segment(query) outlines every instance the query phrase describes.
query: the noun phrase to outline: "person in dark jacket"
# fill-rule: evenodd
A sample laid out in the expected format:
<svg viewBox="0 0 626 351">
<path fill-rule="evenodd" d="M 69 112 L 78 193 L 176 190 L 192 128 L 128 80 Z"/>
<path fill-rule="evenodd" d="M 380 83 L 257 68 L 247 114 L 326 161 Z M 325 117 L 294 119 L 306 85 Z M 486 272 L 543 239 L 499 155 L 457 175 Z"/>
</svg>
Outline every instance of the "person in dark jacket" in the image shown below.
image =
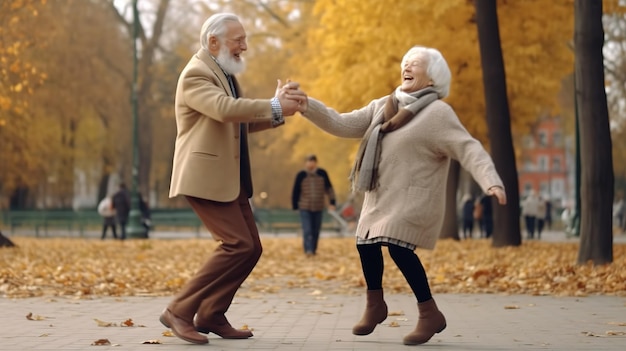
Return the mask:
<svg viewBox="0 0 626 351">
<path fill-rule="evenodd" d="M 116 224 L 115 215 L 116 217 L 116 212 L 112 204 L 112 200 L 110 196 L 107 196 L 102 199 L 98 205 L 97 210 L 99 214 L 103 217 L 103 225 L 102 229 L 101 240 L 105 239 L 108 228 L 111 228 L 114 239 L 117 239 Z"/>
<path fill-rule="evenodd" d="M 325 206 L 325 195 L 328 196 L 330 204 L 329 209 L 334 211 L 336 203 L 335 194 L 327 172 L 323 169 L 317 166 L 317 157 L 314 155 L 308 155 L 305 161 L 305 168 L 298 173 L 295 180 L 292 195 L 292 209 L 301 211 L 300 213 L 303 235 L 303 245 L 304 251 L 307 256 L 311 256 L 316 254 L 323 215 L 323 210 Z"/>
<path fill-rule="evenodd" d="M 463 198 L 462 220 L 463 222 L 463 239 L 471 239 L 474 226 L 474 202 L 470 195 L 466 194 Z"/>
<path fill-rule="evenodd" d="M 487 195 L 483 195 L 480 200 L 482 206 L 483 212 L 482 225 L 483 227 L 481 233 L 483 233 L 485 238 L 490 238 L 493 232 L 493 214 L 492 197 Z"/>
<path fill-rule="evenodd" d="M 151 226 L 151 220 L 150 209 L 148 204 L 141 193 L 138 193 L 139 203 L 139 208 L 141 215 L 141 222 L 144 229 L 144 238 L 148 238 L 149 237 L 149 233 Z"/>
<path fill-rule="evenodd" d="M 130 195 L 125 184 L 121 183 L 119 186 L 119 190 L 114 194 L 112 201 L 113 205 L 113 209 L 115 209 L 117 220 L 121 230 L 121 235 L 120 239 L 125 241 L 126 237 L 126 224 L 127 226 L 130 210 Z"/>
</svg>

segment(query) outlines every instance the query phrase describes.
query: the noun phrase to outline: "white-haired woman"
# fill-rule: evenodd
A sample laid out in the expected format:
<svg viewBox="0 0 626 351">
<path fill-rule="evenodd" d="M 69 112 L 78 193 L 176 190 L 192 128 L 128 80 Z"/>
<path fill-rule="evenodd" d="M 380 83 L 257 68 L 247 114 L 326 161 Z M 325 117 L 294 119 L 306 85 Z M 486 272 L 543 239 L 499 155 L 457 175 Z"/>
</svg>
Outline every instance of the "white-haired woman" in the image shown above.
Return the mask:
<svg viewBox="0 0 626 351">
<path fill-rule="evenodd" d="M 416 328 L 404 338 L 404 344 L 413 345 L 425 343 L 435 334 L 446 328 L 446 321 L 432 297 L 425 269 L 414 251 L 417 247 L 433 250 L 443 221 L 445 186 L 450 160 L 455 158 L 469 172 L 487 194 L 495 196 L 501 205 L 506 203 L 504 187 L 491 159 L 480 143 L 467 132 L 450 106 L 441 100 L 448 95 L 451 73 L 445 60 L 437 49 L 415 46 L 404 55 L 401 64 L 401 85 L 391 94 L 372 101 L 364 107 L 348 113 L 339 113 L 312 98 L 302 104 L 300 112 L 308 119 L 322 129 L 336 136 L 362 139 L 351 175 L 354 190 L 365 192 L 364 203 L 357 229 L 357 247 L 367 288 L 366 308 L 362 318 L 352 329 L 355 335 L 368 335 L 387 317 L 387 306 L 383 298 L 382 278 L 383 274 L 382 246 L 387 246 L 391 257 L 405 277 L 417 300 L 419 316 Z"/>
</svg>

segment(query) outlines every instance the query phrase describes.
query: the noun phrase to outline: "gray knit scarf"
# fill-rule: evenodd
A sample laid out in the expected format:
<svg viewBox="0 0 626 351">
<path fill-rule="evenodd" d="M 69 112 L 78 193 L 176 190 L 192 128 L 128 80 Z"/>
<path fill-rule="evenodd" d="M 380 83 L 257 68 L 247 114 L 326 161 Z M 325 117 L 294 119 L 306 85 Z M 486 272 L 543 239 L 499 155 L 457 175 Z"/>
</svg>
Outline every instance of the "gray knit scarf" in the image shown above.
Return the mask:
<svg viewBox="0 0 626 351">
<path fill-rule="evenodd" d="M 378 113 L 375 117 L 375 121 L 370 126 L 366 132 L 360 144 L 350 176 L 353 191 L 369 191 L 374 190 L 377 186 L 377 177 L 382 145 L 382 139 L 385 134 L 395 131 L 405 125 L 426 106 L 438 99 L 438 94 L 431 86 L 409 94 L 403 93 L 399 88 L 387 98 L 382 113 Z"/>
</svg>

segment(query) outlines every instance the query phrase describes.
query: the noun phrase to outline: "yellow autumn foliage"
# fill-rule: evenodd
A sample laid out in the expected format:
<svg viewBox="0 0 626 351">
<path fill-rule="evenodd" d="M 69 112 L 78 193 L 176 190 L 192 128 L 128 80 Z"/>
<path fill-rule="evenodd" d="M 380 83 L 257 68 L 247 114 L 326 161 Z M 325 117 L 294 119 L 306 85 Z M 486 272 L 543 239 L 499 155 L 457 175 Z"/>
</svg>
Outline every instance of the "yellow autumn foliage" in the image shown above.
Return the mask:
<svg viewBox="0 0 626 351">
<path fill-rule="evenodd" d="M 0 150 L 0 183 L 3 189 L 11 190 L 18 185 L 35 185 L 35 181 L 23 175 L 37 170 L 36 164 L 40 161 L 35 157 L 39 150 L 37 142 L 29 142 L 25 132 L 33 122 L 32 117 L 26 113 L 29 107 L 29 99 L 35 88 L 45 80 L 45 75 L 37 69 L 37 63 L 26 55 L 29 49 L 44 33 L 29 33 L 22 24 L 31 22 L 38 14 L 39 9 L 46 4 L 46 0 L 7 0 L 0 2 L 0 135 L 4 146 Z"/>
<path fill-rule="evenodd" d="M 464 0 L 439 1 L 435 0 L 414 1 L 402 0 L 390 3 L 373 0 L 317 0 L 313 11 L 319 23 L 308 30 L 307 51 L 292 58 L 293 66 L 299 67 L 294 76 L 309 94 L 341 112 L 361 107 L 373 99 L 389 94 L 400 82 L 400 61 L 404 53 L 413 45 L 423 45 L 437 48 L 442 52 L 452 71 L 451 93 L 447 101 L 451 104 L 470 133 L 487 143 L 483 85 L 476 26 L 474 21 L 475 11 L 472 3 Z M 556 108 L 561 79 L 573 70 L 573 53 L 567 46 L 573 35 L 573 0 L 544 1 L 530 0 L 526 1 L 498 1 L 498 11 L 513 130 L 522 133 L 537 119 L 540 112 Z M 346 191 L 348 184 L 345 179 L 358 142 L 337 139 L 317 130 L 309 122 L 299 119 L 289 126 L 291 133 L 298 136 L 294 156 L 299 159 L 306 153 L 316 150 L 330 165 L 328 170 L 342 181 L 339 185 L 340 193 Z"/>
<path fill-rule="evenodd" d="M 209 254 L 217 245 L 215 241 L 202 239 L 105 241 L 86 239 L 57 238 L 43 239 L 19 237 L 12 239 L 18 248 L 0 248 L 0 296 L 11 297 L 56 296 L 90 297 L 105 296 L 165 296 L 175 294 L 206 260 Z M 458 241 L 440 240 L 434 251 L 417 250 L 428 274 L 432 290 L 436 293 L 500 293 L 569 296 L 581 296 L 599 294 L 626 296 L 626 244 L 614 244 L 614 262 L 606 266 L 576 265 L 578 243 L 528 242 L 519 247 L 493 248 L 488 240 L 477 240 Z M 317 256 L 310 259 L 303 255 L 301 237 L 261 237 L 265 253 L 239 293 L 244 294 L 275 293 L 284 289 L 297 288 L 322 289 L 330 293 L 360 294 L 365 286 L 353 237 L 321 238 Z M 410 293 L 409 286 L 384 249 L 385 268 L 384 287 L 393 293 Z"/>
<path fill-rule="evenodd" d="M 155 81 L 151 95 L 156 101 L 141 101 L 142 105 L 153 104 L 152 157 L 149 186 L 155 195 L 159 207 L 186 205 L 183 201 L 167 200 L 175 124 L 173 118 L 173 92 L 177 75 L 197 47 L 197 34 L 203 19 L 217 11 L 231 11 L 240 15 L 249 34 L 248 69 L 240 78 L 247 97 L 272 97 L 277 78 L 298 80 L 306 92 L 342 112 L 360 107 L 372 99 L 388 94 L 400 83 L 400 58 L 411 45 L 420 44 L 439 48 L 447 59 L 453 73 L 451 96 L 447 99 L 471 133 L 487 144 L 482 79 L 473 4 L 468 0 L 420 1 L 335 0 L 260 2 L 218 1 L 206 2 L 181 0 L 169 3 L 167 40 L 157 44 L 164 49 L 149 71 Z M 74 171 L 85 173 L 90 187 L 100 178 L 112 173 L 129 174 L 131 169 L 130 112 L 128 92 L 131 73 L 130 46 L 125 29 L 110 12 L 109 1 L 57 0 L 7 0 L 0 2 L 0 132 L 4 144 L 0 152 L 0 206 L 6 206 L 14 188 L 26 185 L 32 197 L 40 204 L 48 197 L 61 206 L 69 206 L 74 192 Z M 514 134 L 523 134 L 541 110 L 553 110 L 561 78 L 572 71 L 573 57 L 569 46 L 573 25 L 573 0 L 541 0 L 499 1 L 500 26 Z M 288 207 L 293 176 L 301 168 L 304 154 L 317 153 L 322 167 L 328 170 L 341 204 L 349 194 L 348 174 L 358 141 L 337 139 L 322 132 L 299 116 L 289 118 L 285 127 L 251 136 L 250 140 L 257 206 Z M 617 0 L 604 0 L 605 12 L 622 13 L 624 8 Z M 139 0 L 154 10 L 162 1 Z M 270 196 L 261 202 L 260 192 Z"/>
<path fill-rule="evenodd" d="M 129 104 L 125 102 L 128 96 L 124 89 L 127 83 L 119 78 L 122 68 L 115 67 L 115 58 L 124 57 L 121 53 L 128 48 L 114 29 L 116 24 L 101 11 L 102 3 L 68 0 L 31 0 L 27 1 L 3 1 L 0 6 L 0 33 L 3 37 L 0 46 L 0 129 L 4 145 L 0 150 L 0 181 L 2 185 L 1 200 L 11 196 L 16 188 L 28 189 L 39 204 L 69 206 L 73 203 L 73 194 L 76 187 L 75 174 L 84 175 L 86 180 L 99 180 L 102 159 L 116 159 L 109 150 L 126 146 L 130 138 L 118 131 L 126 131 L 124 115 L 128 116 Z M 0 202 L 0 207 L 6 206 L 6 202 Z M 5 26 L 8 21 L 13 25 Z"/>
</svg>

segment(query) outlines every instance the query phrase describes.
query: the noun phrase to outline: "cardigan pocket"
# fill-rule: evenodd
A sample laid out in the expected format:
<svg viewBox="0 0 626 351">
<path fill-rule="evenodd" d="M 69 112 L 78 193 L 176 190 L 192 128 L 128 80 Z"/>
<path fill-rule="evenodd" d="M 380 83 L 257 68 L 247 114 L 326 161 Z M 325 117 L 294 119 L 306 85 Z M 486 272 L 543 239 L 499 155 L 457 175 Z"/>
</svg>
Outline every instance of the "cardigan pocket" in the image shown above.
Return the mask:
<svg viewBox="0 0 626 351">
<path fill-rule="evenodd" d="M 435 208 L 432 204 L 433 198 L 430 189 L 414 186 L 409 186 L 406 190 L 404 198 L 405 203 L 401 208 L 401 212 L 400 214 L 403 219 L 413 224 L 421 226 L 428 226 L 436 222 Z"/>
</svg>

